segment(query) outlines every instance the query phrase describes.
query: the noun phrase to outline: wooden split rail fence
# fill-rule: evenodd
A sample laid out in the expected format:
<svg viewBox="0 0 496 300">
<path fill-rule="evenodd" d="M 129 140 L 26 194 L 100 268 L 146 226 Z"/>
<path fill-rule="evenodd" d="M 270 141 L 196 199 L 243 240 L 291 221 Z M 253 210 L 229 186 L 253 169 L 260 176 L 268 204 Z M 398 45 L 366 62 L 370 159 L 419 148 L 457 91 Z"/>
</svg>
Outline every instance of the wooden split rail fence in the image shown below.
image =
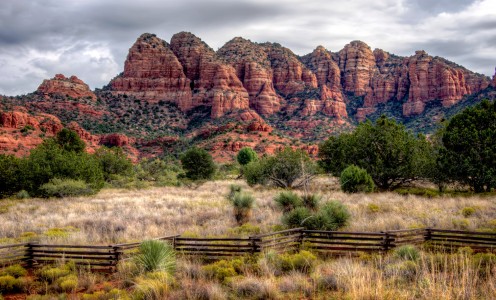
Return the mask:
<svg viewBox="0 0 496 300">
<path fill-rule="evenodd" d="M 434 229 L 420 229 L 398 230 L 382 232 L 351 232 L 307 230 L 302 227 L 265 234 L 257 235 L 247 238 L 192 238 L 173 235 L 155 239 L 168 241 L 179 254 L 190 256 L 197 256 L 212 260 L 259 253 L 267 251 L 286 252 L 293 252 L 303 248 L 324 254 L 335 255 L 364 252 L 376 252 L 383 253 L 403 245 L 414 245 L 425 244 L 435 250 L 452 251 L 460 247 L 469 247 L 477 252 L 496 252 L 496 233 L 489 233 Z M 140 242 L 102 246 L 72 245 L 53 245 L 33 243 L 22 243 L 10 245 L 0 245 L 0 267 L 20 263 L 29 267 L 33 267 L 62 260 L 70 260 L 79 265 L 87 266 L 94 270 L 106 272 L 114 271 L 118 262 L 128 258 L 139 247 Z"/>
</svg>

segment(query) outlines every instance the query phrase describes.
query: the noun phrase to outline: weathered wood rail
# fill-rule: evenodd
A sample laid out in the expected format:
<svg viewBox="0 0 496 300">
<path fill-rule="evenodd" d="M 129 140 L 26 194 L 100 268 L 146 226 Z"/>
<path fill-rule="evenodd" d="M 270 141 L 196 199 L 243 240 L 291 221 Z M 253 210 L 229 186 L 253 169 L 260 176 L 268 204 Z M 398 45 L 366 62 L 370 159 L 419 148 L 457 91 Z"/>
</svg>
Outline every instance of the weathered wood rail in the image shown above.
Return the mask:
<svg viewBox="0 0 496 300">
<path fill-rule="evenodd" d="M 396 230 L 381 232 L 354 232 L 306 230 L 302 227 L 270 233 L 257 235 L 246 238 L 202 238 L 182 237 L 178 235 L 171 235 L 154 239 L 168 241 L 178 253 L 188 256 L 195 256 L 213 260 L 258 253 L 269 251 L 284 252 L 295 252 L 302 248 L 328 255 L 339 255 L 363 252 L 373 252 L 384 253 L 403 245 L 418 245 L 427 243 L 432 250 L 453 251 L 461 247 L 469 247 L 476 252 L 496 252 L 496 233 L 475 232 L 427 228 L 423 229 Z M 53 263 L 60 260 L 70 260 L 79 265 L 86 266 L 94 270 L 103 272 L 114 271 L 119 261 L 127 259 L 139 247 L 140 242 L 102 246 L 82 245 L 55 245 L 32 243 L 23 243 L 8 245 L 0 245 L 0 267 L 21 263 L 29 267 L 36 267 L 40 265 Z"/>
</svg>

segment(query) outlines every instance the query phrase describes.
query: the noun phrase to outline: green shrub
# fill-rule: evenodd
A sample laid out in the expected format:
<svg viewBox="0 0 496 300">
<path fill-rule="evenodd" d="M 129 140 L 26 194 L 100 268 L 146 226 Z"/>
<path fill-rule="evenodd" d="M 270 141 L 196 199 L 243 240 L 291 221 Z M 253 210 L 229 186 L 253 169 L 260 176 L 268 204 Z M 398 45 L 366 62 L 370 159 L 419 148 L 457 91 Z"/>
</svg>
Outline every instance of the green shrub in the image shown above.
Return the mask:
<svg viewBox="0 0 496 300">
<path fill-rule="evenodd" d="M 211 179 L 216 171 L 216 166 L 210 154 L 206 150 L 194 147 L 188 150 L 182 154 L 180 158 L 182 166 L 185 171 L 186 178 L 193 180 Z"/>
<path fill-rule="evenodd" d="M 374 183 L 371 176 L 367 172 L 366 170 L 361 168 L 354 165 L 350 165 L 341 172 L 340 179 L 341 189 L 345 192 L 351 193 L 364 192 L 372 192 L 374 188 Z"/>
<path fill-rule="evenodd" d="M 202 268 L 208 277 L 213 278 L 223 283 L 226 278 L 231 277 L 238 275 L 231 261 L 223 260 L 219 260 L 219 261 L 203 266 Z"/>
<path fill-rule="evenodd" d="M 322 199 L 322 196 L 321 196 L 317 194 L 306 194 L 301 197 L 303 205 L 311 210 L 317 210 L 319 206 Z"/>
<path fill-rule="evenodd" d="M 172 275 L 175 271 L 176 263 L 176 259 L 175 252 L 171 245 L 162 241 L 154 240 L 149 240 L 141 243 L 139 249 L 139 253 L 134 259 L 137 266 L 141 267 L 144 271 L 148 272 L 155 271 L 165 271 Z"/>
<path fill-rule="evenodd" d="M 107 292 L 103 291 L 98 291 L 91 294 L 83 294 L 82 297 L 83 300 L 113 300 L 117 299 L 122 300 L 126 300 L 130 299 L 130 298 L 128 294 L 125 290 L 121 290 L 114 288 Z"/>
<path fill-rule="evenodd" d="M 249 221 L 251 215 L 251 211 L 254 205 L 255 199 L 252 195 L 248 193 L 240 192 L 235 194 L 231 203 L 232 203 L 234 210 L 234 214 L 236 222 L 241 225 Z"/>
<path fill-rule="evenodd" d="M 134 292 L 133 299 L 154 300 L 158 300 L 167 299 L 167 296 L 173 283 L 173 279 L 168 272 L 152 272 L 145 275 L 136 279 L 136 283 L 134 287 Z"/>
<path fill-rule="evenodd" d="M 420 254 L 419 250 L 415 247 L 411 245 L 405 245 L 395 249 L 394 254 L 397 257 L 405 260 L 418 261 L 420 258 Z"/>
<path fill-rule="evenodd" d="M 14 277 L 10 275 L 3 275 L 5 276 L 0 276 L 0 292 L 11 292 L 17 290 L 19 287 L 20 289 L 20 281 Z"/>
<path fill-rule="evenodd" d="M 59 267 L 49 266 L 45 266 L 38 271 L 38 273 L 41 279 L 45 280 L 51 283 L 56 281 L 60 278 L 67 276 L 74 272 L 73 266 L 69 264 L 67 264 Z"/>
<path fill-rule="evenodd" d="M 102 168 L 105 181 L 110 182 L 116 175 L 125 176 L 129 176 L 132 174 L 133 168 L 132 162 L 122 150 L 122 148 L 117 147 L 111 148 L 101 147 L 96 151 L 95 156 L 98 160 Z"/>
<path fill-rule="evenodd" d="M 303 202 L 299 195 L 298 195 L 293 192 L 289 191 L 285 191 L 280 193 L 274 198 L 274 200 L 280 209 L 284 212 L 288 212 L 298 207 L 299 207 L 303 206 Z"/>
<path fill-rule="evenodd" d="M 465 217 L 469 217 L 475 214 L 476 213 L 476 209 L 473 207 L 465 207 L 461 210 L 461 214 Z"/>
<path fill-rule="evenodd" d="M 308 229 L 315 229 L 315 218 L 307 207 L 298 207 L 294 209 L 284 214 L 283 213 L 282 221 L 287 227 L 293 228 L 304 227 Z"/>
<path fill-rule="evenodd" d="M 78 196 L 91 195 L 96 192 L 83 180 L 65 179 L 53 178 L 47 183 L 40 186 L 40 190 L 45 196 L 50 197 L 57 197 L 61 198 L 63 197 Z"/>
<path fill-rule="evenodd" d="M 238 153 L 236 157 L 237 160 L 240 165 L 244 166 L 253 161 L 257 161 L 258 159 L 257 153 L 252 149 L 248 147 L 243 147 Z"/>
<path fill-rule="evenodd" d="M 231 184 L 229 187 L 229 192 L 227 196 L 227 199 L 232 202 L 234 200 L 234 196 L 242 191 L 242 187 L 236 184 Z"/>
<path fill-rule="evenodd" d="M 57 280 L 57 284 L 61 291 L 68 292 L 73 291 L 77 288 L 78 284 L 78 279 L 77 275 L 73 274 L 69 274 L 69 275 L 62 277 Z"/>
<path fill-rule="evenodd" d="M 79 153 L 82 153 L 85 149 L 86 145 L 85 144 L 77 134 L 76 132 L 66 128 L 63 128 L 62 130 L 58 132 L 55 139 L 58 144 L 66 151 L 71 151 Z"/>
<path fill-rule="evenodd" d="M 279 255 L 277 260 L 277 264 L 282 272 L 287 273 L 287 272 L 296 271 L 304 273 L 310 273 L 314 266 L 317 259 L 315 255 L 310 252 L 305 250 L 301 250 L 300 252 L 293 254 L 289 254 L 287 253 Z"/>
<path fill-rule="evenodd" d="M 316 229 L 333 231 L 343 227 L 347 225 L 351 216 L 346 206 L 341 203 L 337 201 L 330 201 L 322 206 L 316 214 L 316 219 L 317 227 Z"/>
<path fill-rule="evenodd" d="M 258 161 L 254 161 L 244 166 L 243 170 L 244 176 L 248 184 L 248 185 L 253 186 L 257 184 L 265 185 L 268 181 L 268 175 L 266 171 L 267 171 L 262 163 Z"/>
<path fill-rule="evenodd" d="M 17 278 L 27 275 L 28 271 L 21 266 L 22 265 L 17 264 L 16 265 L 12 265 L 7 267 L 0 270 L 0 276 L 2 276 L 9 275 L 14 277 Z"/>
<path fill-rule="evenodd" d="M 30 197 L 29 193 L 25 190 L 23 190 L 19 191 L 16 195 L 16 198 L 19 199 L 26 199 L 30 198 Z"/>
</svg>

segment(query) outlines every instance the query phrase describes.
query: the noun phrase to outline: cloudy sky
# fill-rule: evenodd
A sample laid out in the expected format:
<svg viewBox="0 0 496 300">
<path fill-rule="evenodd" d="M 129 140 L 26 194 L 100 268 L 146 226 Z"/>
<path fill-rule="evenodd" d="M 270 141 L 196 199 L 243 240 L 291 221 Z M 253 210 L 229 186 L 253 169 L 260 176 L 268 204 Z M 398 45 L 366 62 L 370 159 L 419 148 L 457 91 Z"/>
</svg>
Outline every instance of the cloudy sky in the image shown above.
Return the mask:
<svg viewBox="0 0 496 300">
<path fill-rule="evenodd" d="M 91 88 L 101 87 L 123 70 L 123 66 L 128 50 L 141 33 L 150 32 L 169 42 L 174 32 L 191 31 L 216 50 L 233 37 L 241 36 L 257 42 L 277 42 L 293 50 L 296 54 L 303 55 L 310 52 L 319 44 L 332 51 L 338 51 L 351 40 L 362 40 L 373 48 L 381 48 L 397 55 L 410 56 L 415 50 L 424 49 L 430 54 L 444 57 L 477 72 L 492 76 L 496 65 L 496 0 L 490 0 L 280 0 L 276 1 L 254 0 L 64 0 L 1 0 L 0 11 L 0 94 L 17 95 L 34 91 L 43 79 L 50 78 L 55 74 L 76 75 L 89 84 Z"/>
</svg>

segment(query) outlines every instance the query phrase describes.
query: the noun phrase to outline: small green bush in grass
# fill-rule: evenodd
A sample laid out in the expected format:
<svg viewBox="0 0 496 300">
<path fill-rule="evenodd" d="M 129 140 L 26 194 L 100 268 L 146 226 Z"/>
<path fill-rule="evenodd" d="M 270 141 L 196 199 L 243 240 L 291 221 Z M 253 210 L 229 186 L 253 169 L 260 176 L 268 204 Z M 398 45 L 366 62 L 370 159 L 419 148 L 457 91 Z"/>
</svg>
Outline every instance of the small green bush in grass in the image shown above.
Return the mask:
<svg viewBox="0 0 496 300">
<path fill-rule="evenodd" d="M 3 275 L 5 276 L 0 276 L 0 292 L 11 292 L 17 290 L 19 287 L 20 289 L 20 281 L 14 277 L 10 275 Z"/>
<path fill-rule="evenodd" d="M 299 195 L 298 195 L 293 192 L 289 191 L 286 191 L 279 193 L 274 199 L 280 209 L 284 212 L 288 212 L 298 207 L 299 207 L 303 206 L 303 202 Z"/>
<path fill-rule="evenodd" d="M 345 192 L 351 193 L 364 192 L 372 192 L 375 186 L 371 176 L 368 174 L 366 170 L 361 168 L 354 165 L 350 165 L 345 169 L 341 172 L 340 179 L 341 189 Z"/>
<path fill-rule="evenodd" d="M 315 218 L 307 207 L 298 207 L 284 214 L 282 220 L 285 225 L 291 228 L 304 227 L 308 229 L 314 229 Z"/>
<path fill-rule="evenodd" d="M 351 216 L 347 208 L 341 203 L 337 201 L 330 201 L 322 206 L 316 214 L 317 229 L 324 230 L 329 230 L 333 231 L 343 227 L 347 225 Z"/>
<path fill-rule="evenodd" d="M 280 268 L 282 272 L 286 273 L 292 271 L 296 271 L 304 273 L 310 273 L 314 266 L 317 259 L 315 255 L 310 252 L 305 250 L 301 250 L 300 252 L 293 254 L 289 254 L 287 253 L 279 255 L 277 260 L 277 264 Z"/>
<path fill-rule="evenodd" d="M 420 259 L 420 254 L 419 250 L 415 247 L 411 245 L 405 245 L 400 247 L 395 250 L 394 255 L 399 258 L 406 260 L 417 261 Z"/>
<path fill-rule="evenodd" d="M 212 263 L 202 267 L 203 271 L 205 272 L 208 277 L 213 278 L 223 283 L 226 278 L 231 277 L 238 275 L 238 274 L 235 269 L 235 268 L 231 262 L 226 260 L 219 260 L 219 261 Z"/>
<path fill-rule="evenodd" d="M 142 242 L 139 248 L 139 252 L 137 256 L 135 256 L 134 260 L 137 266 L 141 267 L 145 272 L 158 271 L 163 271 L 167 272 L 172 275 L 175 271 L 176 265 L 176 257 L 175 252 L 171 245 L 162 241 L 154 240 L 148 240 L 143 242 Z"/>
<path fill-rule="evenodd" d="M 48 183 L 41 185 L 40 189 L 45 196 L 50 197 L 60 197 L 58 198 L 73 196 L 79 196 L 90 195 L 95 193 L 93 189 L 83 180 L 63 179 L 53 178 Z"/>
<path fill-rule="evenodd" d="M 10 275 L 16 278 L 21 277 L 27 275 L 27 270 L 20 265 L 18 264 L 14 265 L 12 265 L 0 270 L 0 276 Z"/>
<path fill-rule="evenodd" d="M 19 199 L 26 199 L 30 198 L 30 197 L 29 193 L 25 190 L 23 190 L 19 191 L 16 195 L 16 198 Z"/>
</svg>

